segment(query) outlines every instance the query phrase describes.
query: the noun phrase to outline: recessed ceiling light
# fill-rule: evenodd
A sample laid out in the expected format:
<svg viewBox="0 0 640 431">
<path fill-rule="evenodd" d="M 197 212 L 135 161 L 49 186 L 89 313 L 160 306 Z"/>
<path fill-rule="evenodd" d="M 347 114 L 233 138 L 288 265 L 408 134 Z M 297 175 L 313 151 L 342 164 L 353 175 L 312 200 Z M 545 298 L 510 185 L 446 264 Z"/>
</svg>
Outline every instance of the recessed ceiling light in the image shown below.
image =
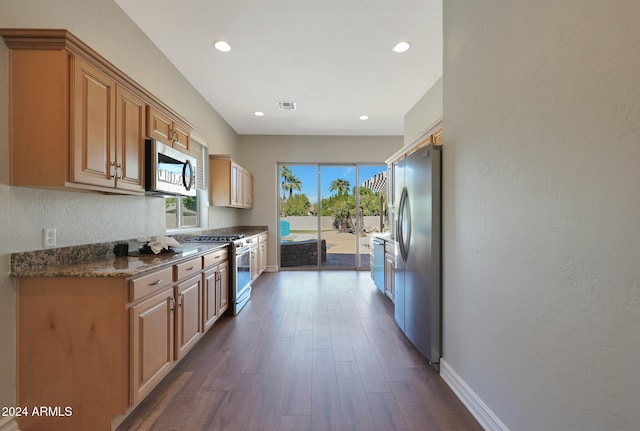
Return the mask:
<svg viewBox="0 0 640 431">
<path fill-rule="evenodd" d="M 359 118 L 359 119 L 365 121 L 363 120 L 367 120 L 370 118 L 366 115 L 361 115 Z"/>
<path fill-rule="evenodd" d="M 221 40 L 220 41 L 216 41 L 214 44 L 214 47 L 219 51 L 224 52 L 228 52 L 231 50 L 231 46 L 226 42 Z"/>
<path fill-rule="evenodd" d="M 410 43 L 405 41 L 401 41 L 394 45 L 395 46 L 391 50 L 397 53 L 402 53 L 406 51 L 411 47 Z"/>
<path fill-rule="evenodd" d="M 258 117 L 261 117 L 265 115 L 264 112 L 260 111 L 256 111 L 255 113 L 254 111 L 254 115 Z"/>
</svg>

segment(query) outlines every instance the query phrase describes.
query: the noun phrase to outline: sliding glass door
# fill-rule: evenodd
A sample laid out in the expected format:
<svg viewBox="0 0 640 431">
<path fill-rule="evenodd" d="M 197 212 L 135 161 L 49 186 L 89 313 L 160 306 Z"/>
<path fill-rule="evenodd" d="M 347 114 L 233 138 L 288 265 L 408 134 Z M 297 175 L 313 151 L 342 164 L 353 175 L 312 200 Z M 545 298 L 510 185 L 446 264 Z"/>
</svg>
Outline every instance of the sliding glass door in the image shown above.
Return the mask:
<svg viewBox="0 0 640 431">
<path fill-rule="evenodd" d="M 320 165 L 320 171 L 321 193 L 320 198 L 321 224 L 320 239 L 327 248 L 327 259 L 321 263 L 323 267 L 346 268 L 357 268 L 358 262 L 357 235 L 360 229 L 356 215 L 356 203 L 355 194 L 357 181 L 356 165 Z"/>
<path fill-rule="evenodd" d="M 370 247 L 370 238 L 373 233 L 388 229 L 386 214 L 386 165 L 334 164 L 288 164 L 278 164 L 279 183 L 279 207 L 280 269 L 369 269 Z"/>
<path fill-rule="evenodd" d="M 279 208 L 280 268 L 287 269 L 313 269 L 318 267 L 318 242 L 319 238 L 317 212 L 318 180 L 318 169 L 316 165 L 278 165 L 280 187 Z"/>
</svg>

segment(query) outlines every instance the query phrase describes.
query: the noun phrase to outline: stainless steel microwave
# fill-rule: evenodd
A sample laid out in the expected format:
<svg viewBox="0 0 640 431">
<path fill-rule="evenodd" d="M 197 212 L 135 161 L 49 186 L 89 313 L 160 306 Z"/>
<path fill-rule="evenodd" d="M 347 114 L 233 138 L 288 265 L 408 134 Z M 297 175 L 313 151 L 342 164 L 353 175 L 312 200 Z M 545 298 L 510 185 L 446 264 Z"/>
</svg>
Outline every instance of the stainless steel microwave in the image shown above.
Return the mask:
<svg viewBox="0 0 640 431">
<path fill-rule="evenodd" d="M 145 142 L 145 186 L 146 194 L 151 195 L 171 195 L 196 196 L 196 159 L 191 156 L 153 139 L 147 139 Z"/>
</svg>

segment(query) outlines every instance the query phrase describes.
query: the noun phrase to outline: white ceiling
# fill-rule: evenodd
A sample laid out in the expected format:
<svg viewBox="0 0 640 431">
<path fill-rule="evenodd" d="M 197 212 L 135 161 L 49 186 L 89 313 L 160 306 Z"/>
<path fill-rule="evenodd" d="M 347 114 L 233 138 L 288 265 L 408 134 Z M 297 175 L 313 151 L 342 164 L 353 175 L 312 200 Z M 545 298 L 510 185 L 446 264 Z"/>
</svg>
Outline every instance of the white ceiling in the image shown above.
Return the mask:
<svg viewBox="0 0 640 431">
<path fill-rule="evenodd" d="M 403 135 L 403 116 L 442 75 L 442 0 L 115 0 L 202 95 L 239 134 L 332 135 Z M 402 55 L 391 52 L 392 45 L 401 40 L 410 41 L 411 49 Z M 233 47 L 229 53 L 220 53 L 212 47 L 215 40 L 225 40 Z M 296 101 L 296 111 L 282 111 L 277 108 L 277 101 Z M 265 117 L 254 117 L 254 111 L 264 111 Z M 369 121 L 358 120 L 360 115 L 369 115 Z"/>
</svg>

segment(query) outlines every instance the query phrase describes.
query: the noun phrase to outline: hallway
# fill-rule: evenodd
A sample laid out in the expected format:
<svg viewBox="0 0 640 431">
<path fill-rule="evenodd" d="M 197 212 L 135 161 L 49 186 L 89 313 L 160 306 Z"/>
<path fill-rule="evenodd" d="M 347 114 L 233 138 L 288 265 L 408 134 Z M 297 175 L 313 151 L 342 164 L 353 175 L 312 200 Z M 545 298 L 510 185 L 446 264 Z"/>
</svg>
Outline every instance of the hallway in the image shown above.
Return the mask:
<svg viewBox="0 0 640 431">
<path fill-rule="evenodd" d="M 449 388 L 415 351 L 397 327 L 393 318 L 393 304 L 375 289 L 367 271 L 291 271 L 263 274 L 255 284 L 251 299 L 239 316 L 222 318 L 117 430 L 122 431 L 144 430 L 167 431 L 171 430 L 190 431 L 212 430 L 265 431 L 419 430 L 424 431 L 476 430 L 482 429 Z"/>
</svg>

